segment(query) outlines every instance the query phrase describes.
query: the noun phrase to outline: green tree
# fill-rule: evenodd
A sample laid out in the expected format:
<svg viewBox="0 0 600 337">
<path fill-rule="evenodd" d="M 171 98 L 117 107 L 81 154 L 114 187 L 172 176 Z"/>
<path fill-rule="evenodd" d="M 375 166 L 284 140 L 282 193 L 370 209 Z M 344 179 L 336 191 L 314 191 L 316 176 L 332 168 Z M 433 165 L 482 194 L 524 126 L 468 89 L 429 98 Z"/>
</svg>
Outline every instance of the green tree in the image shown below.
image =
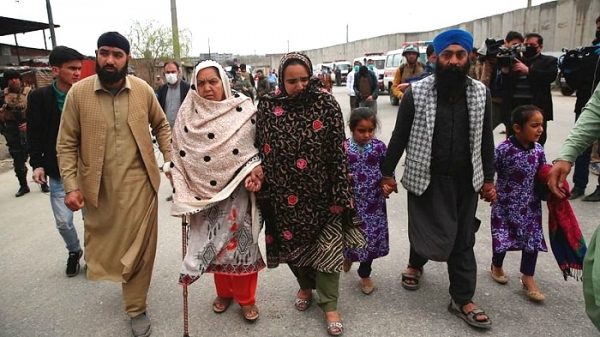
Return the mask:
<svg viewBox="0 0 600 337">
<path fill-rule="evenodd" d="M 144 64 L 147 71 L 145 74 L 137 74 L 141 77 L 149 76 L 146 79 L 151 85 L 156 75 L 159 71 L 160 63 L 173 58 L 174 56 L 172 39 L 173 35 L 170 27 L 162 25 L 154 20 L 143 22 L 133 20 L 128 37 L 131 44 L 131 53 L 133 58 Z M 187 29 L 179 30 L 180 49 L 182 57 L 186 57 L 191 49 L 191 43 L 192 33 Z"/>
</svg>

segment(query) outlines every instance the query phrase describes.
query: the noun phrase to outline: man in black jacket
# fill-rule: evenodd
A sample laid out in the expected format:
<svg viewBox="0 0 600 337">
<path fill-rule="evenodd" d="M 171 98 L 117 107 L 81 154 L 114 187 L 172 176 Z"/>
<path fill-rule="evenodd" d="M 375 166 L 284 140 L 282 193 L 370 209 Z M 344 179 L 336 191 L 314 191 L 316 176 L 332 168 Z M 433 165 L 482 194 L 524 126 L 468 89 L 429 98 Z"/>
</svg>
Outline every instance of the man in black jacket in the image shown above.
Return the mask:
<svg viewBox="0 0 600 337">
<path fill-rule="evenodd" d="M 576 89 L 576 94 L 577 98 L 574 109 L 575 115 L 575 120 L 577 121 L 583 109 L 600 81 L 600 61 L 599 52 L 594 52 L 581 59 L 581 70 L 577 72 L 578 86 L 572 89 Z M 591 158 L 592 147 L 590 146 L 581 154 L 577 158 L 574 164 L 573 183 L 575 184 L 571 190 L 570 200 L 576 199 L 584 195 L 589 179 L 589 166 Z M 600 201 L 600 177 L 598 177 L 598 183 L 593 193 L 584 197 L 582 201 L 591 201 L 596 202 Z M 600 47 L 600 15 L 596 20 L 596 38 L 592 41 L 592 45 Z"/>
<path fill-rule="evenodd" d="M 56 145 L 62 110 L 67 93 L 75 82 L 79 81 L 84 56 L 75 50 L 64 46 L 56 46 L 49 55 L 49 60 L 54 78 L 52 84 L 33 91 L 28 98 L 28 112 L 27 116 L 30 163 L 33 169 L 33 179 L 36 183 L 45 184 L 47 175 L 49 178 L 51 206 L 53 211 L 57 229 L 65 242 L 68 253 L 66 276 L 72 277 L 77 275 L 80 268 L 79 261 L 82 255 L 81 247 L 76 230 L 73 223 L 73 212 L 67 208 L 64 203 L 65 193 L 57 162 Z"/>
<path fill-rule="evenodd" d="M 163 67 L 165 78 L 167 83 L 161 86 L 157 91 L 157 97 L 162 108 L 166 115 L 171 128 L 173 127 L 176 119 L 177 113 L 190 88 L 189 84 L 181 79 L 181 72 L 180 65 L 175 61 L 167 61 Z"/>
<path fill-rule="evenodd" d="M 522 105 L 531 104 L 535 105 L 542 109 L 544 116 L 544 131 L 538 143 L 544 145 L 547 138 L 547 121 L 553 120 L 553 106 L 551 94 L 551 84 L 556 78 L 558 72 L 557 59 L 551 56 L 541 54 L 543 47 L 543 40 L 542 36 L 536 33 L 530 33 L 525 36 L 525 51 L 522 59 L 516 58 L 512 67 L 502 67 L 502 88 L 505 95 L 502 102 L 503 107 L 503 111 L 511 111 L 518 106 Z M 508 128 L 507 133 L 512 134 L 511 128 Z"/>
</svg>

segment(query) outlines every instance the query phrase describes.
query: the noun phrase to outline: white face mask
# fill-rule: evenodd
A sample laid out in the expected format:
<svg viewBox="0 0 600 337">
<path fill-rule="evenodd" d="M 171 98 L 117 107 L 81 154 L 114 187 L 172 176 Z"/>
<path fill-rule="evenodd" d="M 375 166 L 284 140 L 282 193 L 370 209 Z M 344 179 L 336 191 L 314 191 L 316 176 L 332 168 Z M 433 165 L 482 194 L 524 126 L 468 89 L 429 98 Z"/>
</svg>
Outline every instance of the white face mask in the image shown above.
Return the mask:
<svg viewBox="0 0 600 337">
<path fill-rule="evenodd" d="M 175 73 L 169 73 L 164 75 L 168 84 L 175 84 L 177 82 L 178 78 L 177 74 Z"/>
</svg>

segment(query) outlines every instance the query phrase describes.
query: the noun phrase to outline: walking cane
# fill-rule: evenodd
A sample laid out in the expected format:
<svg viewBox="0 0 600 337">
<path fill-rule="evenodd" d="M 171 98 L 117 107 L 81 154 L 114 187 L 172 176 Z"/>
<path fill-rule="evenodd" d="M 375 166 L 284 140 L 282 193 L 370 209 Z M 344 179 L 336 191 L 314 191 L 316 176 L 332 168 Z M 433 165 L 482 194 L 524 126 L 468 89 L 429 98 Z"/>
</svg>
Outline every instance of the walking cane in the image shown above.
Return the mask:
<svg viewBox="0 0 600 337">
<path fill-rule="evenodd" d="M 187 283 L 182 283 L 183 297 L 183 326 L 184 330 L 183 337 L 189 337 L 188 322 L 188 294 Z M 187 226 L 186 217 L 184 214 L 182 217 L 182 259 L 184 259 L 186 255 L 187 243 Z"/>
</svg>

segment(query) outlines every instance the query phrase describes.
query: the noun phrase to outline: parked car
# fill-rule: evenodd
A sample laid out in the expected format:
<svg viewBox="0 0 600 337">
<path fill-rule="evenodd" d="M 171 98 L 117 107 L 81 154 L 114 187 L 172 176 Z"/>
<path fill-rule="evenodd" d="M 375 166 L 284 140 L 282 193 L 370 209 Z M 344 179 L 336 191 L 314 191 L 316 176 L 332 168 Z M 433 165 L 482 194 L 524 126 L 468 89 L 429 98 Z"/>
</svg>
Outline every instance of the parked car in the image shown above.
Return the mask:
<svg viewBox="0 0 600 337">
<path fill-rule="evenodd" d="M 407 42 L 403 43 L 403 47 L 399 49 L 386 52 L 385 61 L 383 83 L 384 87 L 386 88 L 388 93 L 391 93 L 391 88 L 395 74 L 399 67 L 407 61 L 402 55 L 405 47 L 412 44 L 418 46 L 419 50 L 419 58 L 418 60 L 424 64 L 426 63 L 426 51 L 427 45 L 431 43 L 431 41 L 417 41 L 415 42 Z M 390 94 L 390 103 L 393 105 L 397 105 L 399 104 L 398 100 L 395 96 Z"/>
</svg>

